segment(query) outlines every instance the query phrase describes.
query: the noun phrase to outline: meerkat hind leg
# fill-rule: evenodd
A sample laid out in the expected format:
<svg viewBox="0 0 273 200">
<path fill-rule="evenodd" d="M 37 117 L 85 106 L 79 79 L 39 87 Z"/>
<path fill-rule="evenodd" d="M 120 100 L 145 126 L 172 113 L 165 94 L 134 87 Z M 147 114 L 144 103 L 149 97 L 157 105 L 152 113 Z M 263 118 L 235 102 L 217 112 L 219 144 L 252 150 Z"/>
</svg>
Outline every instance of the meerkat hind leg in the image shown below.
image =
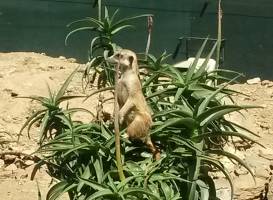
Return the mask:
<svg viewBox="0 0 273 200">
<path fill-rule="evenodd" d="M 152 152 L 153 156 L 155 159 L 156 160 L 160 160 L 160 152 L 155 146 L 152 141 L 150 137 L 148 137 L 145 142 L 145 145 L 146 143 L 148 149 Z"/>
</svg>

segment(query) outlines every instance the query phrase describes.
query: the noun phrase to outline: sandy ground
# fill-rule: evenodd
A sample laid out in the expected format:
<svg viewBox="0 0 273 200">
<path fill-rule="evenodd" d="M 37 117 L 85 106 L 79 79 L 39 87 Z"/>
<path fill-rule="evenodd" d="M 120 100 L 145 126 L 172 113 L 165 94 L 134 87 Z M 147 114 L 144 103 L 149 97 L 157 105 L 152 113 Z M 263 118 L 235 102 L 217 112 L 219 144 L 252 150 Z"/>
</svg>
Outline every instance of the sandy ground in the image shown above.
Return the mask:
<svg viewBox="0 0 273 200">
<path fill-rule="evenodd" d="M 37 146 L 37 127 L 32 130 L 30 140 L 25 134 L 21 139 L 19 143 L 16 143 L 17 135 L 27 116 L 39 107 L 36 103 L 26 99 L 15 98 L 14 96 L 42 95 L 47 96 L 47 82 L 53 90 L 58 89 L 62 84 L 68 75 L 78 66 L 74 59 L 67 59 L 63 57 L 56 58 L 52 58 L 42 54 L 21 52 L 23 53 L 0 53 L 0 153 L 9 151 L 16 152 L 30 153 L 36 150 Z M 250 97 L 240 96 L 235 96 L 235 100 L 240 104 L 255 105 L 259 105 L 265 107 L 262 109 L 253 109 L 243 113 L 245 117 L 238 114 L 231 116 L 232 119 L 247 127 L 261 137 L 256 138 L 252 137 L 262 144 L 267 148 L 262 148 L 255 144 L 250 148 L 241 143 L 241 148 L 234 149 L 231 145 L 224 147 L 229 151 L 233 152 L 246 162 L 254 172 L 256 179 L 256 186 L 249 174 L 239 166 L 230 164 L 230 162 L 223 159 L 232 175 L 235 185 L 236 199 L 259 199 L 260 192 L 264 192 L 265 185 L 269 188 L 268 195 L 268 199 L 272 199 L 273 187 L 271 182 L 273 169 L 273 82 L 264 80 L 253 84 L 240 84 L 232 85 L 231 88 L 245 93 Z M 33 161 L 29 160 L 24 160 L 19 156 L 2 156 L 0 160 L 0 199 L 11 200 L 38 200 L 37 184 L 41 190 L 43 200 L 50 186 L 51 179 L 46 173 L 46 169 L 41 169 L 37 174 L 34 181 L 30 181 L 30 176 L 33 166 Z M 215 173 L 214 177 L 219 189 L 218 192 L 224 200 L 228 198 L 229 188 L 224 178 L 221 174 Z M 74 100 L 69 103 L 73 106 L 82 106 L 94 111 L 97 104 L 97 98 L 95 97 L 83 102 L 80 100 Z M 81 73 L 77 73 L 72 82 L 68 91 L 74 94 L 81 94 Z M 80 115 L 78 117 L 82 120 L 91 121 L 90 116 Z M 11 141 L 4 145 L 3 141 Z M 22 165 L 30 167 L 22 169 Z M 238 145 L 240 148 L 240 141 L 236 141 Z"/>
</svg>

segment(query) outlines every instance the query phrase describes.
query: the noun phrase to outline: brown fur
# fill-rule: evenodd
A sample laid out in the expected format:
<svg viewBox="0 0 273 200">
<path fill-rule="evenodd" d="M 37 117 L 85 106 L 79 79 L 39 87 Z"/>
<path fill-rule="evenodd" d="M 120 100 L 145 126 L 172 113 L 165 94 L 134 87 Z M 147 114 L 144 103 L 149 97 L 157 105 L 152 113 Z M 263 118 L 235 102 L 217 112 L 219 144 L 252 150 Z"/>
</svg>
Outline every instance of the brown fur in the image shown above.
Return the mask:
<svg viewBox="0 0 273 200">
<path fill-rule="evenodd" d="M 129 139 L 136 140 L 140 140 L 144 142 L 151 151 L 156 159 L 160 159 L 160 154 L 152 142 L 149 133 L 149 131 L 152 125 L 152 119 L 150 111 L 142 91 L 142 86 L 139 77 L 139 71 L 137 60 L 135 53 L 129 50 L 123 49 L 118 52 L 108 59 L 111 63 L 120 63 L 121 76 L 118 82 L 117 92 L 118 94 L 118 101 L 120 108 L 119 115 L 119 119 L 121 124 L 125 123 L 127 127 L 127 134 Z"/>
</svg>

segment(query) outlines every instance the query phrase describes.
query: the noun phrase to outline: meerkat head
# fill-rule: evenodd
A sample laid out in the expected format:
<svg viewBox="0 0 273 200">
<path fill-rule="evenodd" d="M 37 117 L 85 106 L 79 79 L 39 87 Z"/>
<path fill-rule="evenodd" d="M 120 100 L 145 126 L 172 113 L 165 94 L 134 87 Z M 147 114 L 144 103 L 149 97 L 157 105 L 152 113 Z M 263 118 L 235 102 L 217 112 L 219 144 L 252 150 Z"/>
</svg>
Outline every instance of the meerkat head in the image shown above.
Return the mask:
<svg viewBox="0 0 273 200">
<path fill-rule="evenodd" d="M 139 74 L 138 67 L 137 58 L 136 54 L 132 51 L 127 49 L 124 49 L 117 51 L 115 54 L 107 59 L 108 62 L 115 64 L 119 63 L 120 65 L 120 69 L 123 73 L 124 72 L 131 69 L 138 75 Z"/>
</svg>

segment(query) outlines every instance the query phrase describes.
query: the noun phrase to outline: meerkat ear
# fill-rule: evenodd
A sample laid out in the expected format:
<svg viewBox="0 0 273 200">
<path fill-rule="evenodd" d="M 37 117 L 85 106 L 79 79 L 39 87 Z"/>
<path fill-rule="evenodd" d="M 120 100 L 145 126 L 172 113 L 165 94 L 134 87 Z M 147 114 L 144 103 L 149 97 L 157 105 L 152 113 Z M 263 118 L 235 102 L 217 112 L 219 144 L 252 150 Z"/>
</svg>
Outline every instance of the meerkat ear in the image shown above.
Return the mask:
<svg viewBox="0 0 273 200">
<path fill-rule="evenodd" d="M 139 71 L 137 61 L 138 60 L 134 61 L 134 59 L 137 59 L 133 56 L 129 56 L 129 60 L 131 68 L 133 69 L 135 73 L 139 76 Z M 133 62 L 135 62 L 135 63 L 133 66 Z"/>
<path fill-rule="evenodd" d="M 134 59 L 134 57 L 133 56 L 129 56 L 129 61 L 131 66 L 132 66 Z"/>
</svg>

